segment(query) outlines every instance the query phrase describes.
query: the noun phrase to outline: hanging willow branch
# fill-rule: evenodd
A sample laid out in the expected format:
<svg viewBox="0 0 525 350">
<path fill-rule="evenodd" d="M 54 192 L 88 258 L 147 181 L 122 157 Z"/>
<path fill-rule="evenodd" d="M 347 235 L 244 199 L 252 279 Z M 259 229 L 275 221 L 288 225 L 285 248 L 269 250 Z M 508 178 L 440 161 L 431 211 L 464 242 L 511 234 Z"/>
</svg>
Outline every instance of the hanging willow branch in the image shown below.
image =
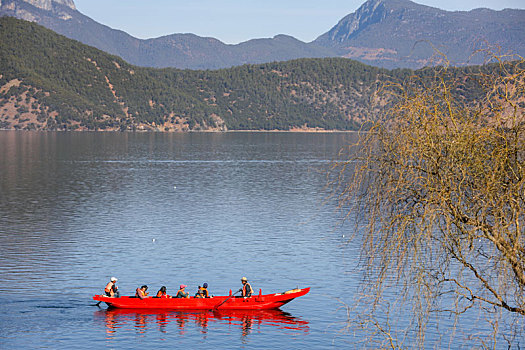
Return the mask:
<svg viewBox="0 0 525 350">
<path fill-rule="evenodd" d="M 343 161 L 334 163 L 331 172 L 332 185 L 341 206 L 357 222 L 355 239 L 361 241 L 366 273 L 363 282 L 363 294 L 372 309 L 379 310 L 386 284 L 396 283 L 400 305 L 410 305 L 420 347 L 424 345 L 426 324 L 430 313 L 449 312 L 459 317 L 473 307 L 496 316 L 498 310 L 518 315 L 525 315 L 525 107 L 525 65 L 523 60 L 510 62 L 499 60 L 499 64 L 484 67 L 476 72 L 461 76 L 450 73 L 446 67 L 439 71 L 431 82 L 415 76 L 402 84 L 392 84 L 384 88 L 398 101 L 384 118 L 360 135 L 359 140 L 348 148 Z M 474 87 L 480 97 L 469 101 L 463 96 L 465 91 Z"/>
</svg>

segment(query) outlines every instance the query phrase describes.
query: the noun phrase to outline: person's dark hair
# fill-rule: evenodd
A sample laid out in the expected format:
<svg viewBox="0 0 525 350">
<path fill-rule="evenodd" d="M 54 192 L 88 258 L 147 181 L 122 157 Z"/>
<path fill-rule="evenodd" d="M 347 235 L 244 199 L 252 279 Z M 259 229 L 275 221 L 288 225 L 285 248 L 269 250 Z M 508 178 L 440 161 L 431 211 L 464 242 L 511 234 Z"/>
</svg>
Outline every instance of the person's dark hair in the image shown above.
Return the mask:
<svg viewBox="0 0 525 350">
<path fill-rule="evenodd" d="M 148 286 L 147 285 L 143 285 L 142 284 L 141 289 L 143 289 L 147 290 L 148 288 Z"/>
<path fill-rule="evenodd" d="M 162 286 L 159 291 L 163 293 L 166 293 L 166 286 Z"/>
</svg>

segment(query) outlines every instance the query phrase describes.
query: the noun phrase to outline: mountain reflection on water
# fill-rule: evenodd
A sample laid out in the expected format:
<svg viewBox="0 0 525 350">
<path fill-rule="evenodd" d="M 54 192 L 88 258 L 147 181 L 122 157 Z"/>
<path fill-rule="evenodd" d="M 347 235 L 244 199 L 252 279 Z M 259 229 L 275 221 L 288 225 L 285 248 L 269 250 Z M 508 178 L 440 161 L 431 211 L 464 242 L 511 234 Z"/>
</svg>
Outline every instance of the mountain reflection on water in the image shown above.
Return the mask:
<svg viewBox="0 0 525 350">
<path fill-rule="evenodd" d="M 227 325 L 232 333 L 237 331 L 244 337 L 248 336 L 253 330 L 257 331 L 266 326 L 274 327 L 278 329 L 300 333 L 309 333 L 309 321 L 298 318 L 280 310 L 254 310 L 244 311 L 240 310 L 208 311 L 197 310 L 192 312 L 188 312 L 160 310 L 128 309 L 110 309 L 99 310 L 94 313 L 95 322 L 104 324 L 108 339 L 116 337 L 120 329 L 128 329 L 132 327 L 140 334 L 156 331 L 164 333 L 175 330 L 182 335 L 189 329 L 198 329 L 201 333 L 206 334 L 212 324 L 217 324 L 222 326 Z"/>
</svg>

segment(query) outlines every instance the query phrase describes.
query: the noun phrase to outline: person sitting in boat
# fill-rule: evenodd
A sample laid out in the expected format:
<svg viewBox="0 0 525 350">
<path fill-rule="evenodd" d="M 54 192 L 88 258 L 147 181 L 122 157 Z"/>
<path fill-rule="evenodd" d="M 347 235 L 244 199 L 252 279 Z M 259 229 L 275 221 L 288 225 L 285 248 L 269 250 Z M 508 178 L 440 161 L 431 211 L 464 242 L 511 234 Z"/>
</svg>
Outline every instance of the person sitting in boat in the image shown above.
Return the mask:
<svg viewBox="0 0 525 350">
<path fill-rule="evenodd" d="M 143 299 L 148 298 L 148 294 L 150 294 L 146 292 L 148 288 L 148 286 L 146 285 L 144 285 L 139 288 L 136 289 L 136 294 L 135 296 L 141 299 Z"/>
<path fill-rule="evenodd" d="M 204 283 L 202 287 L 199 288 L 200 291 L 204 298 L 210 298 L 209 293 L 207 287 L 208 289 L 208 284 L 206 283 Z"/>
<path fill-rule="evenodd" d="M 187 292 L 185 292 L 186 285 L 181 284 L 179 289 L 175 297 L 176 298 L 189 298 L 189 293 Z"/>
<path fill-rule="evenodd" d="M 198 286 L 198 289 L 194 296 L 196 298 L 204 298 L 203 292 L 202 291 L 202 287 L 200 286 Z"/>
<path fill-rule="evenodd" d="M 253 293 L 253 290 L 246 277 L 242 277 L 241 279 L 242 285 L 242 297 L 251 297 Z"/>
<path fill-rule="evenodd" d="M 164 286 L 162 286 L 159 290 L 156 295 L 157 298 L 171 298 L 171 296 L 167 295 L 167 288 Z"/>
<path fill-rule="evenodd" d="M 119 297 L 118 286 L 116 286 L 116 283 L 118 279 L 115 277 L 111 277 L 110 281 L 106 286 L 104 290 L 106 296 L 113 297 Z"/>
</svg>

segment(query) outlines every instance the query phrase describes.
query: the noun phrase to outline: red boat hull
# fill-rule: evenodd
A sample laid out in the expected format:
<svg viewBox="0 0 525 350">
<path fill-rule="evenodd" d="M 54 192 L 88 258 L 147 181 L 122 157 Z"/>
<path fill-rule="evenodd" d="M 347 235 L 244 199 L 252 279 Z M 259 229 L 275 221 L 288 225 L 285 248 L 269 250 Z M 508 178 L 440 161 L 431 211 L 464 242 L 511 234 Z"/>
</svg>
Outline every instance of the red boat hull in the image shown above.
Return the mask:
<svg viewBox="0 0 525 350">
<path fill-rule="evenodd" d="M 305 288 L 303 289 L 297 289 L 281 293 L 269 294 L 264 295 L 260 294 L 247 298 L 240 297 L 218 296 L 207 298 L 148 298 L 142 299 L 135 297 L 126 297 L 113 298 L 101 295 L 96 295 L 92 298 L 97 301 L 104 302 L 110 307 L 132 309 L 161 309 L 184 310 L 212 310 L 216 309 L 225 310 L 254 310 L 277 309 L 296 298 L 307 294 L 311 288 Z"/>
</svg>

